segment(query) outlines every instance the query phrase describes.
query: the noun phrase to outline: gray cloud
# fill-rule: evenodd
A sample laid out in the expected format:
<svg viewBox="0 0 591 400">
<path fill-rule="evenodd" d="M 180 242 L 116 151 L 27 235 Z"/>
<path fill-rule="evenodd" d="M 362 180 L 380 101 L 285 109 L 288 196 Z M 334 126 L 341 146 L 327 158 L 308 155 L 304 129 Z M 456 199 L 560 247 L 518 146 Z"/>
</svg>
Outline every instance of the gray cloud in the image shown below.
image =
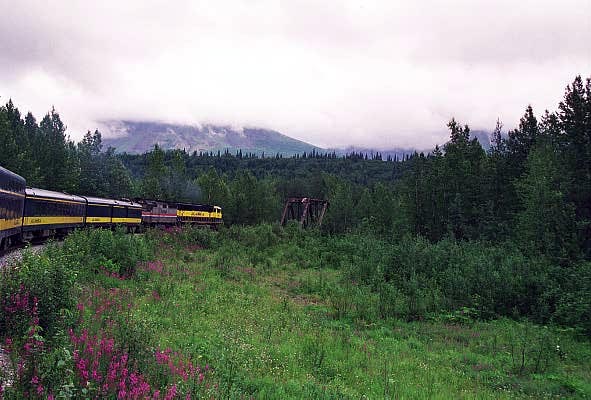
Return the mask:
<svg viewBox="0 0 591 400">
<path fill-rule="evenodd" d="M 391 1 L 313 1 L 309 0 L 181 1 L 172 3 L 159 0 L 93 3 L 70 1 L 55 3 L 0 0 L 0 94 L 40 116 L 54 104 L 70 126 L 70 133 L 75 138 L 104 118 L 151 119 L 187 123 L 215 123 L 269 127 L 318 145 L 429 146 L 446 139 L 445 124 L 452 115 L 476 128 L 492 128 L 498 117 L 509 127 L 515 126 L 526 105 L 531 103 L 536 110 L 555 109 L 566 85 L 578 74 L 591 75 L 591 0 L 518 2 L 424 1 L 405 4 Z"/>
</svg>

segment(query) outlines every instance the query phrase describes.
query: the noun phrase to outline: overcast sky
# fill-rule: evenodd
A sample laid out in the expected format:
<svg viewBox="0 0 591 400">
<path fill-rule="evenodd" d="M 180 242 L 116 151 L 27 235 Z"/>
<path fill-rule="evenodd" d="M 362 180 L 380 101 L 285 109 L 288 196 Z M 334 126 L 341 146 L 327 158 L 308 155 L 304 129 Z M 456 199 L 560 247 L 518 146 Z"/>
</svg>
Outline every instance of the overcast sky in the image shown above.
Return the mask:
<svg viewBox="0 0 591 400">
<path fill-rule="evenodd" d="M 429 147 L 447 140 L 446 123 L 452 116 L 475 129 L 491 130 L 499 117 L 508 129 L 515 126 L 528 103 L 539 114 L 545 109 L 555 110 L 567 84 L 577 75 L 591 76 L 591 0 L 479 1 L 338 1 L 320 0 L 94 1 L 0 1 L 0 101 L 5 102 L 10 96 L 22 111 L 32 111 L 39 120 L 54 104 L 76 140 L 85 130 L 97 128 L 97 121 L 109 119 L 157 120 L 191 124 L 210 123 L 271 128 L 320 146 L 364 145 L 385 148 L 397 146 Z"/>
</svg>

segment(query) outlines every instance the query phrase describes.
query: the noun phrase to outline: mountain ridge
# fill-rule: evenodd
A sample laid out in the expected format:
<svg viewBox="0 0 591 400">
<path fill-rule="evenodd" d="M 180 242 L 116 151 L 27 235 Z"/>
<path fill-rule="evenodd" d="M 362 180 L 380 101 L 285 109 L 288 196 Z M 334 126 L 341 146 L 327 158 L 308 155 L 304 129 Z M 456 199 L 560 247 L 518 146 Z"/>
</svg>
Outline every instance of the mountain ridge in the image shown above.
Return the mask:
<svg viewBox="0 0 591 400">
<path fill-rule="evenodd" d="M 183 149 L 188 152 L 238 152 L 272 156 L 279 154 L 286 156 L 313 152 L 327 152 L 342 155 L 353 153 L 373 154 L 380 153 L 383 158 L 402 159 L 407 155 L 422 152 L 426 154 L 434 149 L 425 149 L 396 147 L 379 149 L 375 147 L 349 146 L 345 148 L 324 148 L 299 140 L 290 137 L 274 130 L 252 127 L 236 128 L 226 125 L 205 124 L 201 125 L 177 124 L 163 122 L 121 120 L 100 122 L 110 135 L 103 136 L 103 143 L 105 147 L 113 147 L 120 153 L 141 154 L 150 151 L 156 143 L 165 150 L 174 149 Z M 475 130 L 471 132 L 471 137 L 477 139 L 485 150 L 490 149 L 489 133 L 481 130 Z"/>
<path fill-rule="evenodd" d="M 273 130 L 254 127 L 246 127 L 239 129 L 229 126 L 206 124 L 199 126 L 184 124 L 176 124 L 161 122 L 153 122 L 121 120 L 123 121 L 105 121 L 101 123 L 112 136 L 105 136 L 102 141 L 106 147 L 114 147 L 117 152 L 142 153 L 150 151 L 156 143 L 164 149 L 184 149 L 189 152 L 241 151 L 247 153 L 274 155 L 278 153 L 290 155 L 314 151 L 324 151 L 320 147 L 292 138 Z"/>
</svg>

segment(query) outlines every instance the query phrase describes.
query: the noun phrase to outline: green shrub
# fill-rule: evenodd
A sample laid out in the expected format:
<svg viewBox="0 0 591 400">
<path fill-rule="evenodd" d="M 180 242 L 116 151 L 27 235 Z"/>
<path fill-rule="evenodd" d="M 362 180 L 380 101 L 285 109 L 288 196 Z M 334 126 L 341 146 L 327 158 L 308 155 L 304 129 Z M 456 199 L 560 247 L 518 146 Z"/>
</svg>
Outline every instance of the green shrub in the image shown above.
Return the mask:
<svg viewBox="0 0 591 400">
<path fill-rule="evenodd" d="M 224 239 L 227 240 L 237 242 L 243 246 L 261 251 L 279 243 L 280 239 L 278 232 L 282 232 L 273 225 L 269 224 L 260 224 L 262 225 L 250 226 L 244 226 L 234 225 L 229 228 L 221 232 Z"/>
<path fill-rule="evenodd" d="M 589 337 L 591 337 L 591 262 L 584 262 L 569 268 L 564 268 L 556 272 L 560 276 L 555 276 L 556 282 L 556 286 L 562 290 L 554 290 L 558 292 L 556 308 L 552 316 L 553 321 L 567 326 L 571 326 L 580 330 Z"/>
<path fill-rule="evenodd" d="M 92 273 L 88 278 L 92 280 L 92 275 L 98 271 L 103 270 L 116 273 L 121 276 L 127 277 L 132 276 L 138 263 L 149 259 L 153 254 L 151 243 L 148 238 L 138 235 L 128 235 L 122 228 L 114 231 L 103 229 L 77 231 L 69 236 L 64 242 L 62 252 L 65 259 L 77 266 L 83 274 Z"/>
<path fill-rule="evenodd" d="M 17 269 L 4 270 L 0 287 L 1 304 L 3 311 L 0 315 L 0 326 L 4 335 L 21 335 L 25 330 L 32 317 L 31 312 L 33 308 L 35 299 L 37 300 L 37 314 L 39 318 L 39 324 L 42 328 L 45 335 L 53 335 L 63 322 L 62 316 L 66 315 L 68 310 L 72 310 L 75 306 L 76 292 L 75 294 L 77 272 L 74 267 L 66 258 L 58 256 L 59 252 L 51 251 L 34 254 L 25 250 L 21 264 Z M 14 306 L 19 301 L 21 306 L 13 307 L 17 312 L 11 313 L 6 311 L 8 307 Z"/>
</svg>

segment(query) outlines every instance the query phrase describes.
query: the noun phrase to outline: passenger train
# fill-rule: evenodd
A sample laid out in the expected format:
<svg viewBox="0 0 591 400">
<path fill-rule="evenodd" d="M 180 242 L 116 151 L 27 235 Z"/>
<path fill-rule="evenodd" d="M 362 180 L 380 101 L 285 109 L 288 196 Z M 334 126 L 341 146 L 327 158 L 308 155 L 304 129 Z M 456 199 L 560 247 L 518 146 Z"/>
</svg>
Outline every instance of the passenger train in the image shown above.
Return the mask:
<svg viewBox="0 0 591 400">
<path fill-rule="evenodd" d="M 89 227 L 113 228 L 119 226 L 124 227 L 132 233 L 147 227 L 157 227 L 184 224 L 196 224 L 215 228 L 222 223 L 222 209 L 218 206 L 184 203 L 175 203 L 156 200 L 137 199 L 133 200 L 121 200 L 75 195 L 35 188 L 28 188 L 24 178 L 0 166 L 0 251 L 5 250 L 14 243 L 55 236 L 61 237 L 78 228 Z"/>
</svg>

